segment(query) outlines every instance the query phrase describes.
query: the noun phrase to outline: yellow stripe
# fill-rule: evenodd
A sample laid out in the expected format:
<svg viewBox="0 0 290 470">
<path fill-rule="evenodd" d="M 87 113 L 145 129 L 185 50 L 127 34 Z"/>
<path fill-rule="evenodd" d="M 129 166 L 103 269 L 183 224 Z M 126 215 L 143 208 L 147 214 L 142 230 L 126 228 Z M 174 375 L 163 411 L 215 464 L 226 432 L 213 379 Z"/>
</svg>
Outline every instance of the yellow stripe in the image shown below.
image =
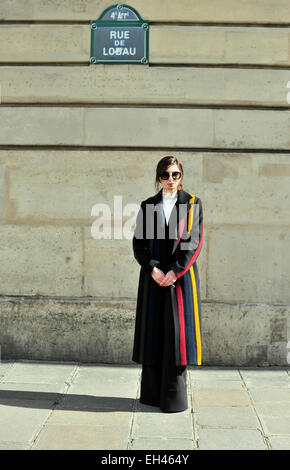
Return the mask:
<svg viewBox="0 0 290 470">
<path fill-rule="evenodd" d="M 195 332 L 196 343 L 197 357 L 197 365 L 201 365 L 201 336 L 200 331 L 199 314 L 198 303 L 196 286 L 195 273 L 194 275 L 193 265 L 192 267 L 191 265 L 190 270 L 192 285 L 193 296 L 194 310 Z"/>
<path fill-rule="evenodd" d="M 189 211 L 188 224 L 188 232 L 190 232 L 192 227 L 193 219 L 193 208 L 194 206 L 192 205 Z M 191 193 L 190 194 L 192 197 L 189 201 L 190 204 L 194 204 L 195 197 L 196 196 Z"/>
</svg>

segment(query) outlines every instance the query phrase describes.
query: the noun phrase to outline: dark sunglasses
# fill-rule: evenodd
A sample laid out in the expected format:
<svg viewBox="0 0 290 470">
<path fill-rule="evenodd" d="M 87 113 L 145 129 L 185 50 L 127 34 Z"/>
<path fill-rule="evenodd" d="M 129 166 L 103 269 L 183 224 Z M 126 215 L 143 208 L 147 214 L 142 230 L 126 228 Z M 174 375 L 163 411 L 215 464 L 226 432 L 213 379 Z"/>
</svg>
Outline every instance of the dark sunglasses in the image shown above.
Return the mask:
<svg viewBox="0 0 290 470">
<path fill-rule="evenodd" d="M 175 171 L 176 172 L 172 172 L 173 181 L 174 180 L 176 180 L 180 179 L 181 175 L 181 172 Z M 161 179 L 164 180 L 168 180 L 170 175 L 169 172 L 165 171 L 161 174 Z"/>
</svg>

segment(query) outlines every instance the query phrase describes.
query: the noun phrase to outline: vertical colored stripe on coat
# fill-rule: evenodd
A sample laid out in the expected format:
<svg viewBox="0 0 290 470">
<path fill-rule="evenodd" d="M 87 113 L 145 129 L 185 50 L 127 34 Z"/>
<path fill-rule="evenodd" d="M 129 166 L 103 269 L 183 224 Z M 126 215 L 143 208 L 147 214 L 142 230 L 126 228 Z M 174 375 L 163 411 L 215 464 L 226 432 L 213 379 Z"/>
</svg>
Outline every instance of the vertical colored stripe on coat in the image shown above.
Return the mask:
<svg viewBox="0 0 290 470">
<path fill-rule="evenodd" d="M 191 278 L 192 284 L 193 302 L 194 310 L 195 334 L 197 356 L 196 360 L 197 364 L 197 365 L 201 365 L 201 339 L 200 324 L 199 317 L 200 313 L 199 309 L 197 296 L 196 281 L 193 266 L 191 266 L 190 271 Z"/>
<path fill-rule="evenodd" d="M 180 284 L 180 282 L 176 282 L 176 292 L 178 304 L 179 327 L 180 339 L 180 365 L 185 365 L 187 364 L 186 351 L 186 346 L 185 329 L 184 314 L 183 301 L 182 290 Z"/>
<path fill-rule="evenodd" d="M 177 247 L 180 242 L 180 240 L 183 234 L 184 226 L 184 219 L 182 219 L 179 223 L 179 235 L 177 243 Z"/>
<path fill-rule="evenodd" d="M 188 232 L 190 232 L 192 227 L 193 219 L 193 206 L 195 199 L 195 195 L 194 195 L 191 193 L 190 193 L 192 197 L 189 201 L 189 204 L 192 204 L 190 210 L 189 209 L 188 224 Z"/>
</svg>

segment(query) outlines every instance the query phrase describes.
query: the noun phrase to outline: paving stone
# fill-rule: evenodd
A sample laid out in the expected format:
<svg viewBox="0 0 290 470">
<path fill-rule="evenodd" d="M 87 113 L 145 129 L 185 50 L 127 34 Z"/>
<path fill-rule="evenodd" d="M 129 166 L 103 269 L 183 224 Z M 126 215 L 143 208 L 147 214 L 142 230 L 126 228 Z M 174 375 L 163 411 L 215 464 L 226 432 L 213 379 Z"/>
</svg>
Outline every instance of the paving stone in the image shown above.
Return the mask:
<svg viewBox="0 0 290 470">
<path fill-rule="evenodd" d="M 277 434 L 282 434 L 289 435 L 290 438 L 290 421 L 289 417 L 283 417 L 281 416 L 277 417 L 262 415 L 261 414 L 260 418 L 264 428 L 264 430 L 267 435 L 272 434 L 279 435 Z"/>
<path fill-rule="evenodd" d="M 132 433 L 134 438 L 138 437 L 181 438 L 186 438 L 193 439 L 193 428 L 191 415 L 187 412 L 171 413 L 165 413 L 159 410 L 159 413 L 135 413 Z"/>
<path fill-rule="evenodd" d="M 290 436 L 269 436 L 268 438 L 270 442 L 271 448 L 274 450 L 290 450 Z"/>
<path fill-rule="evenodd" d="M 239 368 L 240 373 L 244 379 L 256 378 L 261 379 L 263 378 L 268 379 L 273 379 L 284 378 L 288 376 L 286 368 L 276 367 L 242 367 L 244 368 Z"/>
<path fill-rule="evenodd" d="M 49 363 L 41 362 L 39 363 L 30 361 L 32 362 L 20 362 L 15 365 L 7 374 L 4 379 L 4 382 L 31 383 L 62 383 L 66 381 L 70 377 L 76 366 L 75 364 L 69 365 L 66 363 Z"/>
<path fill-rule="evenodd" d="M 244 406 L 250 406 L 251 404 L 248 394 L 245 391 L 239 390 L 215 389 L 217 390 L 207 389 L 202 389 L 197 391 L 193 391 L 194 406 Z"/>
<path fill-rule="evenodd" d="M 29 444 L 25 443 L 12 443 L 8 442 L 6 443 L 0 442 L 0 450 L 24 450 L 29 449 Z"/>
<path fill-rule="evenodd" d="M 55 409 L 51 414 L 47 423 L 49 425 L 87 425 L 126 426 L 130 427 L 132 418 L 132 413 L 128 412 L 100 411 L 88 411 L 66 410 Z"/>
<path fill-rule="evenodd" d="M 135 410 L 136 412 L 153 413 L 160 413 L 161 411 L 159 406 L 152 406 L 141 403 L 140 404 L 139 398 L 138 398 Z"/>
<path fill-rule="evenodd" d="M 100 396 L 81 394 L 66 394 L 65 396 L 59 405 L 57 405 L 56 409 L 73 410 L 85 411 L 96 410 L 126 411 L 132 411 L 135 403 L 135 399 L 126 398 L 118 396 L 117 397 L 107 396 Z"/>
<path fill-rule="evenodd" d="M 103 381 L 100 376 L 98 382 L 86 383 L 80 383 L 82 382 L 72 384 L 69 390 L 69 394 L 88 395 L 99 397 L 105 397 L 109 396 L 119 398 L 117 397 L 130 398 L 135 399 L 137 394 L 138 384 L 136 379 L 134 384 L 125 382 L 127 381 L 122 382 L 106 380 Z"/>
<path fill-rule="evenodd" d="M 92 379 L 92 383 L 86 382 L 82 382 L 81 378 L 77 382 L 72 384 L 69 390 L 70 393 L 82 394 L 101 396 L 122 397 L 132 398 L 136 398 L 137 391 L 138 387 L 138 382 L 136 378 L 134 381 L 128 381 L 124 378 L 120 378 L 108 379 L 104 377 L 104 379 L 101 374 L 96 380 Z"/>
<path fill-rule="evenodd" d="M 258 415 L 277 416 L 277 417 L 282 416 L 282 417 L 286 416 L 290 417 L 290 403 L 284 402 L 276 402 L 278 403 L 272 402 L 258 402 L 260 403 L 255 403 L 255 408 Z"/>
<path fill-rule="evenodd" d="M 204 367 L 192 368 L 188 367 L 188 372 L 192 378 L 197 379 L 199 378 L 208 379 L 236 380 L 241 381 L 241 377 L 237 368 L 225 367 Z"/>
<path fill-rule="evenodd" d="M 73 381 L 76 382 L 81 379 L 83 383 L 84 382 L 93 380 L 94 378 L 99 379 L 101 371 L 102 378 L 119 379 L 136 380 L 140 376 L 141 372 L 141 368 L 136 366 L 117 364 L 87 364 L 83 363 L 79 365 L 78 370 L 75 376 Z"/>
<path fill-rule="evenodd" d="M 152 439 L 148 438 L 134 438 L 131 446 L 130 450 L 194 450 L 195 448 L 193 440 L 189 439 L 161 439 L 156 438 Z"/>
<path fill-rule="evenodd" d="M 199 438 L 198 443 L 200 450 L 265 450 L 267 447 L 260 432 L 255 430 L 228 429 L 214 428 L 200 428 L 198 431 Z"/>
<path fill-rule="evenodd" d="M 259 387 L 250 389 L 249 393 L 254 402 L 260 403 L 265 402 L 273 402 L 271 403 L 283 402 L 290 403 L 290 389 L 288 390 L 284 388 L 257 388 Z"/>
<path fill-rule="evenodd" d="M 3 398 L 8 399 L 19 399 L 42 400 L 46 400 L 53 401 L 57 399 L 61 399 L 65 390 L 65 384 L 61 383 L 53 384 L 47 384 L 25 383 L 13 383 L 5 382 L 0 384 L 0 403 Z"/>
<path fill-rule="evenodd" d="M 273 376 L 269 375 L 268 377 L 263 376 L 259 377 L 246 377 L 244 378 L 247 389 L 260 387 L 267 388 L 284 388 L 289 389 L 290 385 L 290 377 L 287 377 L 287 375 L 283 376 L 285 377 L 277 376 Z"/>
<path fill-rule="evenodd" d="M 196 422 L 199 426 L 212 427 L 244 428 L 252 428 L 256 429 L 261 427 L 254 411 L 251 407 L 211 407 L 213 406 L 207 407 L 202 406 L 196 409 Z"/>
<path fill-rule="evenodd" d="M 75 425 L 74 425 L 47 425 L 42 431 L 37 441 L 32 449 L 35 450 L 116 450 L 126 450 L 129 436 L 127 427 L 121 426 L 114 427 L 110 426 Z"/>
<path fill-rule="evenodd" d="M 236 380 L 208 379 L 199 378 L 197 379 L 191 379 L 191 388 L 192 390 L 197 389 L 219 389 L 246 390 L 245 386 L 241 380 Z"/>
<path fill-rule="evenodd" d="M 88 367 L 83 366 L 78 369 L 77 373 L 74 377 L 73 382 L 70 388 L 69 392 L 79 394 L 87 394 L 99 396 L 105 396 L 135 398 L 137 393 L 138 382 L 140 373 L 139 369 L 131 367 L 125 366 L 101 365 L 100 366 Z"/>
<path fill-rule="evenodd" d="M 0 442 L 2 441 L 14 443 L 25 442 L 29 442 L 41 428 L 51 411 L 54 402 L 46 400 L 18 400 L 2 399 L 0 406 L 0 420 L 1 424 L 0 429 Z"/>
<path fill-rule="evenodd" d="M 140 402 L 138 397 L 135 410 L 136 413 L 143 413 L 143 412 L 147 414 L 150 413 L 162 413 L 166 415 L 168 413 L 165 413 L 161 410 L 159 406 L 151 406 Z M 190 396 L 188 396 L 188 408 L 185 410 L 179 413 L 176 414 L 180 415 L 179 414 L 187 415 L 191 416 L 191 409 Z"/>
<path fill-rule="evenodd" d="M 14 362 L 10 361 L 0 361 L 0 381 L 4 378 L 5 374 L 7 374 L 10 368 L 12 368 L 14 364 Z"/>
</svg>

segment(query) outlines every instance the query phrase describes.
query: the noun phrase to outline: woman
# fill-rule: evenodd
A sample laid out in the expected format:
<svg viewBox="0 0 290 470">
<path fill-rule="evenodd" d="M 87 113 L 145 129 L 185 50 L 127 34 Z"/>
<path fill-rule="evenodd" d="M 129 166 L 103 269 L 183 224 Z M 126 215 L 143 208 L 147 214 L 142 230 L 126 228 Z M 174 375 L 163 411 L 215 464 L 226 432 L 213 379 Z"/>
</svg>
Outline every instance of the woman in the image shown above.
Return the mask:
<svg viewBox="0 0 290 470">
<path fill-rule="evenodd" d="M 137 218 L 133 241 L 134 257 L 141 266 L 139 278 L 133 352 L 132 360 L 142 365 L 140 402 L 153 406 L 159 406 L 163 412 L 177 412 L 186 410 L 188 406 L 187 398 L 186 369 L 187 365 L 201 365 L 201 316 L 200 283 L 196 260 L 203 244 L 203 216 L 201 198 L 182 190 L 183 170 L 182 164 L 173 156 L 166 156 L 157 163 L 155 184 L 158 192 L 159 182 L 163 186 L 158 193 L 142 202 Z"/>
</svg>

